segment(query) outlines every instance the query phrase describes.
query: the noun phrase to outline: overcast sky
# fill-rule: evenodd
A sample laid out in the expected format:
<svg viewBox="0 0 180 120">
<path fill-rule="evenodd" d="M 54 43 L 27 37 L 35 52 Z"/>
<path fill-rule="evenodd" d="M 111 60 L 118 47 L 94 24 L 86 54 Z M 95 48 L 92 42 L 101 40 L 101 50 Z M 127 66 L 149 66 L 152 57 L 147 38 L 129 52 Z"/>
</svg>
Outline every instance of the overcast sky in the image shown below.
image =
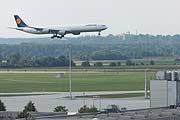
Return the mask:
<svg viewBox="0 0 180 120">
<path fill-rule="evenodd" d="M 110 28 L 101 34 L 103 35 L 112 34 L 121 34 L 128 31 L 134 34 L 137 29 L 138 33 L 149 34 L 161 34 L 165 35 L 170 33 L 171 35 L 180 33 L 180 0 L 1 0 L 0 7 L 0 37 L 35 37 L 38 35 L 29 35 L 29 34 L 7 29 L 7 27 L 16 27 L 16 25 L 13 16 L 15 14 L 19 14 L 28 25 L 37 26 L 54 26 L 58 27 L 72 25 L 86 24 L 91 23 L 105 24 Z M 44 35 L 41 36 L 44 37 Z"/>
</svg>

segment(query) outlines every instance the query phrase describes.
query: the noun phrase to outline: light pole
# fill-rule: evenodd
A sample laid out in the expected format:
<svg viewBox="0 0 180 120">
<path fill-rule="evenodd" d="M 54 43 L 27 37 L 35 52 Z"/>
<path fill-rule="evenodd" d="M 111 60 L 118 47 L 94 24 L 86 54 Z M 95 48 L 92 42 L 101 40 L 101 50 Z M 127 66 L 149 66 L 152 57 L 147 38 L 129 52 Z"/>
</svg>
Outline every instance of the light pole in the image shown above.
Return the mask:
<svg viewBox="0 0 180 120">
<path fill-rule="evenodd" d="M 147 73 L 148 69 L 145 69 L 145 79 L 144 83 L 145 87 L 144 85 L 145 92 L 144 90 L 145 94 L 144 96 L 146 100 L 148 97 L 147 92 L 148 94 L 147 85 Z"/>
<path fill-rule="evenodd" d="M 83 103 L 85 107 L 85 92 L 83 92 L 83 93 L 84 98 Z"/>
<path fill-rule="evenodd" d="M 71 65 L 72 60 L 71 47 L 71 43 L 69 43 L 69 88 L 70 98 L 72 101 L 72 63 Z"/>
<path fill-rule="evenodd" d="M 101 96 L 97 96 L 99 97 L 99 112 L 101 109 Z"/>
</svg>

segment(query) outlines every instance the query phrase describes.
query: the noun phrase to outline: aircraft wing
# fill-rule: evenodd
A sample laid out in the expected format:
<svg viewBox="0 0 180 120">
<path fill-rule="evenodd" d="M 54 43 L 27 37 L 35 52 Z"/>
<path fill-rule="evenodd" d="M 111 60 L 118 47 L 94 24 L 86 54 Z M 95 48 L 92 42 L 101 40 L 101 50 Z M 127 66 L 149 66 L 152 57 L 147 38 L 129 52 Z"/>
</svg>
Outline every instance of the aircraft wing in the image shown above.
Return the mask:
<svg viewBox="0 0 180 120">
<path fill-rule="evenodd" d="M 28 28 L 31 28 L 36 29 L 37 31 L 41 31 L 45 28 L 43 28 L 31 27 Z"/>
<path fill-rule="evenodd" d="M 48 30 L 50 34 L 57 34 L 62 35 L 66 35 L 67 33 L 66 29 L 64 29 L 60 28 L 62 29 L 50 28 Z"/>
<path fill-rule="evenodd" d="M 49 32 L 52 34 L 59 34 L 57 33 L 61 30 L 53 29 L 49 29 Z"/>
<path fill-rule="evenodd" d="M 18 28 L 8 27 L 9 29 L 13 29 L 18 30 Z"/>
<path fill-rule="evenodd" d="M 33 27 L 29 27 L 35 29 L 38 31 L 41 31 L 46 30 L 51 34 L 56 34 L 65 35 L 66 33 L 66 31 L 61 29 L 57 29 L 49 28 L 41 28 Z"/>
</svg>

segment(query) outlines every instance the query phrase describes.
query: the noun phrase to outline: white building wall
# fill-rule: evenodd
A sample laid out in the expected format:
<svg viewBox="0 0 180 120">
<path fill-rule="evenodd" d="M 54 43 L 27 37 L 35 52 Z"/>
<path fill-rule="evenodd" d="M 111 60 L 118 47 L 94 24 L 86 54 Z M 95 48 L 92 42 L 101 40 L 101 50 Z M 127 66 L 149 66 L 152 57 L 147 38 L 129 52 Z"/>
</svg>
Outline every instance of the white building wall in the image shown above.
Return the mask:
<svg viewBox="0 0 180 120">
<path fill-rule="evenodd" d="M 177 82 L 177 104 L 180 104 L 180 82 Z"/>
<path fill-rule="evenodd" d="M 150 100 L 151 106 L 149 107 L 162 107 L 167 106 L 167 81 L 165 80 L 154 80 L 150 81 L 150 92 L 151 90 L 150 94 L 150 98 L 151 102 Z"/>
<path fill-rule="evenodd" d="M 161 80 L 152 80 L 150 83 L 150 87 L 151 93 L 150 98 L 151 102 L 150 100 L 151 106 L 149 107 L 164 107 L 172 105 L 176 105 L 177 103 L 177 81 L 173 81 Z"/>
<path fill-rule="evenodd" d="M 168 81 L 168 106 L 171 105 L 176 105 L 177 95 L 177 82 L 175 81 Z"/>
</svg>

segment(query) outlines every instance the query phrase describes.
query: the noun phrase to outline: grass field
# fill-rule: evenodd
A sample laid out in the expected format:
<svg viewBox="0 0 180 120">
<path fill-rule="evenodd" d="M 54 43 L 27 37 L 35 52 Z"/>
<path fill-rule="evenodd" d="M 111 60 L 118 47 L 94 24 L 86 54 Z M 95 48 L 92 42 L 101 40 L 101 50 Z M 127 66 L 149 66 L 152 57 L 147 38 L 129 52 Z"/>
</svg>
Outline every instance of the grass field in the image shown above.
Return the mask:
<svg viewBox="0 0 180 120">
<path fill-rule="evenodd" d="M 72 91 L 122 91 L 139 90 L 143 90 L 144 88 L 144 72 L 103 72 L 101 73 L 73 73 L 72 76 Z M 0 92 L 30 92 L 61 92 L 68 91 L 69 87 L 69 82 L 68 73 L 65 73 L 65 74 L 64 78 L 56 78 L 54 73 L 2 73 L 0 75 Z M 148 74 L 148 79 L 152 79 L 155 73 L 151 72 L 149 73 Z"/>
</svg>

